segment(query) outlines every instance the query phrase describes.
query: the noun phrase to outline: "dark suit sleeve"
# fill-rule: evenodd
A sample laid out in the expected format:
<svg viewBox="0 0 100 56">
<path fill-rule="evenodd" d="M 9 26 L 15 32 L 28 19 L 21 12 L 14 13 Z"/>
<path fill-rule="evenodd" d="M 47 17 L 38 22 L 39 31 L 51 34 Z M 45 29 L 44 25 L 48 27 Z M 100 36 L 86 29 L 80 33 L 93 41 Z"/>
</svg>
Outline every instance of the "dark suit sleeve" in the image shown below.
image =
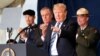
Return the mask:
<svg viewBox="0 0 100 56">
<path fill-rule="evenodd" d="M 60 38 L 64 38 L 68 40 L 72 45 L 75 49 L 76 44 L 76 40 L 75 35 L 76 35 L 77 27 L 78 26 L 77 23 L 72 23 L 70 24 L 69 24 L 65 26 L 62 27 L 61 32 Z"/>
<path fill-rule="evenodd" d="M 43 46 L 43 42 L 41 38 L 42 32 L 42 30 L 38 28 L 37 31 L 37 33 L 35 35 L 36 43 L 37 47 L 42 47 Z"/>
<path fill-rule="evenodd" d="M 61 29 L 61 35 L 59 36 L 63 37 L 66 37 L 67 35 L 67 38 L 74 37 L 75 37 L 75 36 L 77 29 L 77 24 L 78 23 L 74 22 L 72 23 L 71 23 L 67 25 L 65 24 L 67 26 L 63 26 Z"/>
<path fill-rule="evenodd" d="M 37 27 L 34 32 L 34 37 L 36 46 L 38 47 L 42 47 L 43 45 L 43 41 L 41 39 L 41 34 L 42 36 L 41 29 L 38 27 Z"/>
<path fill-rule="evenodd" d="M 88 35 L 81 36 L 83 35 L 79 34 L 76 40 L 78 44 L 83 45 L 81 46 L 88 47 L 93 46 L 98 38 L 98 35 L 96 30 L 95 29 L 91 29 Z"/>
</svg>

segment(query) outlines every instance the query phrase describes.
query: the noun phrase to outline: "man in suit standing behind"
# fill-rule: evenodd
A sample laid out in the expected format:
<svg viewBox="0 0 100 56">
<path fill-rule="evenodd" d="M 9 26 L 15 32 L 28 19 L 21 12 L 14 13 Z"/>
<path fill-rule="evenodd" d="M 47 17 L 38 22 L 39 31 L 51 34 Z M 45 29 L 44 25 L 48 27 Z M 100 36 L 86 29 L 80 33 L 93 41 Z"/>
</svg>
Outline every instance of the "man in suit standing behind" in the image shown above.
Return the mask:
<svg viewBox="0 0 100 56">
<path fill-rule="evenodd" d="M 77 13 L 77 21 L 79 26 L 76 36 L 76 40 L 77 44 L 76 48 L 77 56 L 96 56 L 96 46 L 97 42 L 99 39 L 98 40 L 99 36 L 98 31 L 93 27 L 91 27 L 88 23 L 89 17 L 89 13 L 87 9 L 85 8 L 80 8 L 79 10 L 78 8 L 76 15 Z"/>
<path fill-rule="evenodd" d="M 52 20 L 53 16 L 51 9 L 48 7 L 43 7 L 40 11 L 40 12 L 42 19 L 43 23 L 39 25 L 41 26 L 39 26 L 40 30 L 39 28 L 40 36 L 39 35 L 38 40 L 36 41 L 37 43 L 38 48 L 39 47 L 43 47 L 43 42 L 45 41 L 45 37 L 47 29 L 47 28 L 49 24 Z"/>
<path fill-rule="evenodd" d="M 68 22 L 66 15 L 67 17 L 67 9 L 65 4 L 61 3 L 58 3 L 54 5 L 53 10 L 54 15 L 55 19 L 55 21 L 52 21 L 49 25 L 47 29 L 47 32 L 45 37 L 46 37 L 44 44 L 44 47 L 49 54 L 51 56 L 74 56 L 75 54 L 75 38 L 76 30 L 76 26 L 73 22 L 69 21 Z"/>
</svg>

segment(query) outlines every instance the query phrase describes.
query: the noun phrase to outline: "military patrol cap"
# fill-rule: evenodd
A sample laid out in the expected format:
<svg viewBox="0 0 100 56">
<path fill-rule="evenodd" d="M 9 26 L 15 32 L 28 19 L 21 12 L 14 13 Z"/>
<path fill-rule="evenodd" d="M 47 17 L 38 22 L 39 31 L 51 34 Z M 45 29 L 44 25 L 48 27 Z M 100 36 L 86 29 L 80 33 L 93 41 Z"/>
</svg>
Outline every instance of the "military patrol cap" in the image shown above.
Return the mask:
<svg viewBox="0 0 100 56">
<path fill-rule="evenodd" d="M 79 10 L 78 8 L 76 15 L 79 16 L 86 16 L 87 14 L 87 17 L 89 13 L 87 9 L 85 8 L 80 8 Z"/>
</svg>

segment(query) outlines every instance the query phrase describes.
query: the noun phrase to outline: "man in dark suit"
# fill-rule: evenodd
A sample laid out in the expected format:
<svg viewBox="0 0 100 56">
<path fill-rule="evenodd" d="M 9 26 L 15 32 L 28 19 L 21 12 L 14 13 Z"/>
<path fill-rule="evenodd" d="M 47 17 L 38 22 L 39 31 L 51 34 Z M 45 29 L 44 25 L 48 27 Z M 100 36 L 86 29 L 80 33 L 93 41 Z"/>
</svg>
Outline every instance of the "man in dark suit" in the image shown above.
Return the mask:
<svg viewBox="0 0 100 56">
<path fill-rule="evenodd" d="M 24 30 L 21 28 L 19 28 L 19 33 L 21 30 L 22 32 L 20 34 L 20 38 L 19 43 L 25 43 L 36 44 L 36 40 L 37 38 L 36 37 L 40 35 L 38 28 L 39 30 L 38 26 L 34 23 L 35 16 L 35 12 L 34 11 L 29 9 L 29 10 L 24 11 L 23 14 L 25 16 L 25 20 L 28 26 L 25 28 L 24 29 L 26 30 Z M 22 31 L 22 30 L 23 30 L 24 31 Z"/>
<path fill-rule="evenodd" d="M 85 8 L 80 8 L 79 10 L 78 8 L 76 15 L 77 13 L 77 21 L 79 26 L 76 36 L 76 40 L 77 44 L 76 48 L 77 56 L 96 56 L 96 46 L 98 45 L 96 45 L 99 39 L 98 40 L 99 36 L 98 31 L 93 27 L 91 27 L 88 23 L 89 17 L 89 13 L 87 9 Z"/>
<path fill-rule="evenodd" d="M 42 47 L 43 45 L 44 40 L 45 42 L 45 37 L 47 29 L 47 28 L 49 24 L 52 20 L 53 16 L 51 9 L 48 7 L 43 7 L 40 11 L 40 12 L 42 19 L 43 23 L 39 25 L 41 26 L 39 26 L 40 30 L 39 28 L 40 36 L 36 38 L 38 38 L 36 42 L 38 47 Z"/>
<path fill-rule="evenodd" d="M 60 3 L 58 3 L 54 5 L 53 10 L 54 15 L 55 19 L 55 21 L 51 22 L 48 27 L 47 30 L 46 37 L 45 35 L 46 38 L 44 44 L 44 49 L 46 49 L 46 50 L 49 54 L 51 56 L 74 56 L 75 54 L 75 40 L 76 28 L 76 24 L 72 23 L 74 22 L 69 21 L 66 19 L 67 17 L 66 18 L 67 14 L 67 9 L 65 5 L 66 4 Z"/>
</svg>

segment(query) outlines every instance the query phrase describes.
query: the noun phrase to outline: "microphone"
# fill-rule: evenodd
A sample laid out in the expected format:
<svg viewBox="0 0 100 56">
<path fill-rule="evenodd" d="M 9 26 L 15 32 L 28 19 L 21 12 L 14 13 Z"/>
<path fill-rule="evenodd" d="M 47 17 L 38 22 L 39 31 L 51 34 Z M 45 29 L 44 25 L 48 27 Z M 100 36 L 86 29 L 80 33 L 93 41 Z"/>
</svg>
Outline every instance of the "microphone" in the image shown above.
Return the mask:
<svg viewBox="0 0 100 56">
<path fill-rule="evenodd" d="M 16 40 L 19 35 L 24 31 L 30 28 L 33 29 L 38 27 L 39 26 L 35 24 L 35 25 L 32 26 L 30 25 L 21 30 L 17 35 L 14 40 Z"/>
<path fill-rule="evenodd" d="M 11 43 L 15 44 L 18 42 L 16 40 L 19 35 L 24 31 L 28 29 L 28 27 L 26 27 L 20 31 L 15 38 L 16 39 L 10 39 L 5 43 L 10 44 L 10 43 L 13 44 Z"/>
<path fill-rule="evenodd" d="M 12 43 L 17 43 L 16 39 L 17 39 L 20 34 L 24 31 L 30 28 L 33 29 L 38 27 L 39 26 L 35 24 L 35 25 L 32 26 L 30 25 L 24 28 L 16 35 L 15 39 L 10 39 L 6 42 L 7 44 Z"/>
<path fill-rule="evenodd" d="M 26 27 L 20 31 L 15 38 L 15 41 L 19 35 L 24 31 L 28 29 L 28 27 Z"/>
</svg>

